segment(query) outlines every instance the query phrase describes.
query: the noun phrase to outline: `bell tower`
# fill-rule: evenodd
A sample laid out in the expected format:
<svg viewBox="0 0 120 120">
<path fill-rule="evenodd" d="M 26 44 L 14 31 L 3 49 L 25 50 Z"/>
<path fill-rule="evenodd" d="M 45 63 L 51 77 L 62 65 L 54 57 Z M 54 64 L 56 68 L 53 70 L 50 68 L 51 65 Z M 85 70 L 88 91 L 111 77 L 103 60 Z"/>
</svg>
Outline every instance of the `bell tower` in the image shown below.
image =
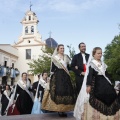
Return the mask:
<svg viewBox="0 0 120 120">
<path fill-rule="evenodd" d="M 38 22 L 39 22 L 35 13 L 31 11 L 27 11 L 25 15 L 25 16 L 21 22 L 23 26 L 23 28 L 22 35 L 27 37 L 29 35 L 34 35 L 38 33 L 38 29 L 37 28 Z"/>
<path fill-rule="evenodd" d="M 39 21 L 36 15 L 32 10 L 31 12 L 31 8 L 30 6 L 30 10 L 29 10 L 26 12 L 24 17 L 21 22 L 22 26 L 22 32 L 19 38 L 18 37 L 18 41 L 14 46 L 16 47 L 20 45 L 36 44 L 40 43 L 38 44 L 44 44 L 42 40 L 42 37 L 38 30 L 38 26 L 37 28 Z"/>
<path fill-rule="evenodd" d="M 13 46 L 16 48 L 17 48 L 18 52 L 18 68 L 20 71 L 20 73 L 26 72 L 27 73 L 29 78 L 33 81 L 34 77 L 37 77 L 33 75 L 29 70 L 30 70 L 30 66 L 27 64 L 30 62 L 34 59 L 34 60 L 39 58 L 39 56 L 43 54 L 42 49 L 45 45 L 46 45 L 44 41 L 42 41 L 42 39 L 41 35 L 38 30 L 38 25 L 39 21 L 35 13 L 31 10 L 31 6 L 30 4 L 30 9 L 26 12 L 24 17 L 21 22 L 22 26 L 22 30 L 21 34 L 18 38 L 17 44 L 16 42 Z"/>
</svg>

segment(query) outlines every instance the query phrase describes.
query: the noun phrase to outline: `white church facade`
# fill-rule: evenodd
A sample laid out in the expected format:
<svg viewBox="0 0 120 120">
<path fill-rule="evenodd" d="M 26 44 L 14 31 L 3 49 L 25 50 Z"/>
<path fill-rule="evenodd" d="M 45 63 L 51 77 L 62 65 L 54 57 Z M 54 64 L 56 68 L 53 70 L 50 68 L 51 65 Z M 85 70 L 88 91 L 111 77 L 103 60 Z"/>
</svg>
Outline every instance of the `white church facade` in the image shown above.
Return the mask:
<svg viewBox="0 0 120 120">
<path fill-rule="evenodd" d="M 11 68 L 11 67 L 15 69 L 16 67 L 20 72 L 20 74 L 17 76 L 15 76 L 15 81 L 16 81 L 21 78 L 20 77 L 21 73 L 25 72 L 29 73 L 28 74 L 28 76 L 31 80 L 33 82 L 37 80 L 37 76 L 34 75 L 30 72 L 29 71 L 30 69 L 28 63 L 33 59 L 38 59 L 40 55 L 42 55 L 43 54 L 41 49 L 44 47 L 45 47 L 46 43 L 45 41 L 42 41 L 42 37 L 38 30 L 37 26 L 39 21 L 35 13 L 30 10 L 26 12 L 25 16 L 21 22 L 21 23 L 23 27 L 21 36 L 18 39 L 17 43 L 13 44 L 15 45 L 11 45 L 5 44 L 6 45 L 0 44 L 0 65 L 3 66 L 8 67 L 6 68 Z M 10 75 L 6 78 L 8 82 L 6 83 L 10 84 L 11 79 Z M 0 73 L 0 82 L 1 82 L 4 76 L 3 77 Z M 1 68 L 0 71 L 2 71 Z M 7 71 L 6 69 L 5 71 Z"/>
<path fill-rule="evenodd" d="M 16 48 L 17 48 L 18 52 L 18 57 L 19 57 L 17 62 L 18 62 L 19 67 L 18 67 L 21 73 L 26 72 L 28 73 L 28 77 L 33 80 L 33 79 L 37 79 L 38 78 L 34 78 L 34 77 L 29 71 L 29 65 L 26 63 L 29 63 L 32 59 L 36 59 L 40 57 L 38 56 L 42 54 L 42 53 L 41 49 L 46 45 L 45 42 L 42 41 L 42 37 L 39 32 L 37 27 L 38 23 L 39 22 L 35 13 L 31 11 L 27 11 L 25 15 L 25 16 L 21 22 L 23 26 L 22 33 L 22 34 L 19 38 L 17 43 L 12 46 Z"/>
</svg>

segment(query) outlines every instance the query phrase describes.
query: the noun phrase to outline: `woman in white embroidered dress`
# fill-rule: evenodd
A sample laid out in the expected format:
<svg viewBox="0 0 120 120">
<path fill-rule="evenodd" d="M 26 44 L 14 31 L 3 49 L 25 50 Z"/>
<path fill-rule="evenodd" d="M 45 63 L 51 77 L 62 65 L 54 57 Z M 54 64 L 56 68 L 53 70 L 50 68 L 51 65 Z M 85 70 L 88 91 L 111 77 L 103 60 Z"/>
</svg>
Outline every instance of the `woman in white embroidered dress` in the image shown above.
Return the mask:
<svg viewBox="0 0 120 120">
<path fill-rule="evenodd" d="M 108 77 L 110 77 L 109 76 L 106 70 L 107 67 L 105 63 L 101 61 L 102 53 L 102 49 L 99 47 L 95 47 L 97 48 L 94 48 L 92 53 L 92 57 L 90 57 L 88 62 L 86 76 L 85 74 L 84 81 L 82 87 L 82 89 L 78 96 L 74 111 L 74 116 L 75 116 L 77 120 L 120 120 L 120 104 L 118 98 L 118 96 L 114 88 L 114 87 Z"/>
<path fill-rule="evenodd" d="M 71 81 L 68 69 L 68 65 L 69 65 L 71 61 L 68 55 L 64 54 L 64 45 L 62 44 L 60 44 L 55 50 L 52 56 L 52 65 L 51 70 L 52 74 L 50 82 L 50 89 L 49 91 L 45 91 L 42 103 L 42 109 L 51 111 L 55 111 L 58 112 L 60 117 L 65 117 L 68 115 L 63 112 L 72 111 L 73 111 L 75 102 L 75 96 L 73 87 Z M 49 93 L 49 98 L 48 96 Z M 47 101 L 46 99 L 47 97 Z"/>
</svg>

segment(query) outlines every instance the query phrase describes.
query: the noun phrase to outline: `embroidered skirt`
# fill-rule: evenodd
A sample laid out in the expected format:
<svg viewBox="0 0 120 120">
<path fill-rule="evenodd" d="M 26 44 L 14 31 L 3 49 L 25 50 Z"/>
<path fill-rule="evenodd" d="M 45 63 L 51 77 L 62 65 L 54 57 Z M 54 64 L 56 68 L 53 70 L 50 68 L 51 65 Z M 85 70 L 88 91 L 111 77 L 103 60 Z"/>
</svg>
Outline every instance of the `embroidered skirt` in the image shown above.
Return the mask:
<svg viewBox="0 0 120 120">
<path fill-rule="evenodd" d="M 51 96 L 48 90 L 47 89 L 44 93 L 43 99 L 42 102 L 42 108 L 41 109 L 50 111 L 63 112 L 73 111 L 74 109 L 74 105 L 67 105 L 61 104 L 57 104 L 53 101 L 51 100 Z"/>
</svg>

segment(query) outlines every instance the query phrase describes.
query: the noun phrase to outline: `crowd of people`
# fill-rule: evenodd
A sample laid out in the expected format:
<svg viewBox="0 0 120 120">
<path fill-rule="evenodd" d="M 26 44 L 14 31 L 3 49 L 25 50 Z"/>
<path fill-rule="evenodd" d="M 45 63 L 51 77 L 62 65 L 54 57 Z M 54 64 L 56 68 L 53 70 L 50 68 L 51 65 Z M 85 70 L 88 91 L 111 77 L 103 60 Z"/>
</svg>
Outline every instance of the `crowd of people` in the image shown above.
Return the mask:
<svg viewBox="0 0 120 120">
<path fill-rule="evenodd" d="M 11 89 L 9 85 L 3 86 L 0 89 L 2 95 L 1 100 L 2 107 L 1 110 L 1 115 L 16 115 L 29 114 L 40 113 L 57 112 L 60 117 L 67 117 L 67 112 L 74 111 L 74 117 L 78 120 L 120 120 L 120 83 L 118 83 L 117 87 L 114 87 L 110 79 L 109 75 L 107 71 L 107 65 L 101 60 L 102 54 L 102 50 L 99 46 L 94 48 L 91 54 L 86 54 L 86 46 L 83 42 L 79 44 L 80 53 L 74 55 L 72 61 L 69 56 L 64 53 L 64 45 L 62 44 L 58 45 L 53 54 L 51 58 L 50 77 L 45 70 L 42 74 L 38 75 L 38 81 L 31 85 L 31 81 L 27 77 L 27 73 L 22 73 L 21 79 Z M 72 84 L 72 78 L 70 74 L 70 70 L 75 73 L 75 85 Z M 39 108 L 34 106 L 38 103 Z"/>
</svg>

